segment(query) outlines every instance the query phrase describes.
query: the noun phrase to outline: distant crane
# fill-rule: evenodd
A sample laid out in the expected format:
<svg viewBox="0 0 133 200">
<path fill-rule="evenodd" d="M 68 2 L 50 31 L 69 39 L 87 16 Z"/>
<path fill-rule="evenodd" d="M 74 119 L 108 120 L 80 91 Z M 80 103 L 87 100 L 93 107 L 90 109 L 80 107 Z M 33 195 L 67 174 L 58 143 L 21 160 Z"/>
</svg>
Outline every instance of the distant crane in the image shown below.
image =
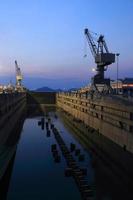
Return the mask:
<svg viewBox="0 0 133 200">
<path fill-rule="evenodd" d="M 90 32 L 87 28 L 85 30 L 84 28 L 84 33 L 87 39 L 87 41 L 89 45 L 91 52 L 95 60 L 95 62 L 97 65 L 96 69 L 97 73 L 96 74 L 93 78 L 93 83 L 95 86 L 99 84 L 103 84 L 109 86 L 110 86 L 110 79 L 105 79 L 104 74 L 104 73 L 107 69 L 108 65 L 109 65 L 115 62 L 115 54 L 109 52 L 108 48 L 104 39 L 104 36 L 102 35 L 100 35 L 97 41 L 98 45 L 96 45 Z"/>
<path fill-rule="evenodd" d="M 23 79 L 20 68 L 18 65 L 16 60 L 15 60 L 16 74 L 16 85 L 17 87 L 21 87 L 22 83 L 22 79 Z"/>
</svg>

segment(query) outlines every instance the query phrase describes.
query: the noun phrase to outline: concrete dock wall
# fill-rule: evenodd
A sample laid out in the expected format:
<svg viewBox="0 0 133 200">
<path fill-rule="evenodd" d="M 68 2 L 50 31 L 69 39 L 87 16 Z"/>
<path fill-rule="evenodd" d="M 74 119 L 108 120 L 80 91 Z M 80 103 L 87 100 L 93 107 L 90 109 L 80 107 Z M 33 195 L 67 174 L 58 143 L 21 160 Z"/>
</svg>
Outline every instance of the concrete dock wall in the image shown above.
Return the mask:
<svg viewBox="0 0 133 200">
<path fill-rule="evenodd" d="M 109 96 L 100 98 L 88 96 L 89 95 L 83 95 L 75 93 L 60 93 L 56 95 L 57 106 L 59 107 L 68 113 L 70 113 L 74 118 L 82 121 L 85 125 L 93 128 L 106 137 L 126 150 L 133 153 L 133 105 L 126 101 L 118 99 L 119 98 Z"/>
<path fill-rule="evenodd" d="M 26 101 L 26 94 L 22 93 L 18 93 L 20 94 L 1 94 L 0 97 L 0 170 L 1 168 L 0 175 L 0 184 L 1 186 L 3 182 L 3 178 L 7 175 L 5 175 L 12 159 L 14 155 L 15 154 L 21 131 L 25 115 Z"/>
<path fill-rule="evenodd" d="M 26 105 L 26 94 L 24 93 L 20 93 L 18 94 L 1 94 L 0 97 L 0 145 L 4 145 L 6 142 L 8 138 L 10 133 L 14 128 L 17 122 L 21 117 L 23 112 Z"/>
<path fill-rule="evenodd" d="M 56 93 L 54 92 L 33 92 L 29 91 L 31 92 L 27 92 L 27 104 L 30 105 L 45 105 L 43 104 L 48 105 L 55 105 L 56 103 Z"/>
</svg>

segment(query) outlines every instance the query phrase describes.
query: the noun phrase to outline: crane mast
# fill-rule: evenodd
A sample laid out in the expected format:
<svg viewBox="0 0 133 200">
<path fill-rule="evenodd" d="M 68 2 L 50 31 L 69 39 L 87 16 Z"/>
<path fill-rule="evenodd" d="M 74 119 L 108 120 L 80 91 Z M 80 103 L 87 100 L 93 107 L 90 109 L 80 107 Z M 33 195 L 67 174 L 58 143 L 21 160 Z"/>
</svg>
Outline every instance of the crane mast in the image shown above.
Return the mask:
<svg viewBox="0 0 133 200">
<path fill-rule="evenodd" d="M 90 32 L 87 28 L 83 30 L 86 37 L 88 43 L 92 54 L 94 58 L 95 62 L 97 65 L 96 69 L 97 73 L 96 74 L 93 78 L 93 83 L 94 85 L 101 84 L 105 84 L 109 86 L 110 86 L 110 79 L 105 79 L 104 74 L 104 73 L 107 69 L 107 66 L 115 62 L 115 54 L 111 53 L 109 53 L 109 51 L 103 35 L 100 35 L 97 41 L 98 45 L 96 45 Z"/>
<path fill-rule="evenodd" d="M 16 59 L 15 61 L 16 75 L 16 87 L 21 87 L 22 83 L 22 78 L 23 80 L 20 68 L 18 65 Z"/>
</svg>

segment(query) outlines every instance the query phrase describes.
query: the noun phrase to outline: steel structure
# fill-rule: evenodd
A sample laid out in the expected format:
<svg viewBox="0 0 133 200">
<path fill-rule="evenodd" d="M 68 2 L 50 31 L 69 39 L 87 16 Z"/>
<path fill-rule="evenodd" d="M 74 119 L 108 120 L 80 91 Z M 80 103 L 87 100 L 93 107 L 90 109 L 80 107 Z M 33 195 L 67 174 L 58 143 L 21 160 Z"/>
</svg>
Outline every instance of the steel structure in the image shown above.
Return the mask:
<svg viewBox="0 0 133 200">
<path fill-rule="evenodd" d="M 16 60 L 15 60 L 16 74 L 16 86 L 19 87 L 23 84 L 20 83 L 22 83 L 22 79 L 23 79 L 20 68 L 19 67 Z"/>
<path fill-rule="evenodd" d="M 95 60 L 95 62 L 97 65 L 96 69 L 97 73 L 96 74 L 93 78 L 93 84 L 95 85 L 100 84 L 104 84 L 109 86 L 110 84 L 110 79 L 105 79 L 104 74 L 104 73 L 107 69 L 108 65 L 109 65 L 115 62 L 115 54 L 109 52 L 108 48 L 104 39 L 104 36 L 102 35 L 100 35 L 97 41 L 98 44 L 96 45 L 90 32 L 87 28 L 83 30 L 86 37 L 92 54 Z"/>
</svg>

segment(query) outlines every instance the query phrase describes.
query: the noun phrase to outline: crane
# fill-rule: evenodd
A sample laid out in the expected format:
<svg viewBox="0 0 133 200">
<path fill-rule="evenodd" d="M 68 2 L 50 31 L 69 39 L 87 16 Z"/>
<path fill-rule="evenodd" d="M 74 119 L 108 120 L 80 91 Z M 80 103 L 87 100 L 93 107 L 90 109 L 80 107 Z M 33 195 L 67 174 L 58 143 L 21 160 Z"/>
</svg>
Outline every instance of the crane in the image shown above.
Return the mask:
<svg viewBox="0 0 133 200">
<path fill-rule="evenodd" d="M 22 84 L 21 83 L 23 78 L 21 72 L 20 67 L 18 65 L 16 60 L 15 60 L 16 74 L 16 85 L 17 87 L 21 87 Z"/>
<path fill-rule="evenodd" d="M 98 45 L 96 45 L 90 32 L 87 28 L 83 30 L 86 37 L 88 43 L 92 54 L 94 58 L 95 62 L 97 65 L 96 69 L 97 73 L 96 74 L 93 78 L 93 83 L 94 85 L 99 84 L 104 84 L 110 86 L 110 79 L 105 79 L 104 74 L 104 73 L 107 69 L 108 65 L 110 65 L 115 62 L 115 54 L 109 52 L 108 48 L 104 39 L 104 36 L 102 35 L 100 35 L 97 41 Z"/>
</svg>

